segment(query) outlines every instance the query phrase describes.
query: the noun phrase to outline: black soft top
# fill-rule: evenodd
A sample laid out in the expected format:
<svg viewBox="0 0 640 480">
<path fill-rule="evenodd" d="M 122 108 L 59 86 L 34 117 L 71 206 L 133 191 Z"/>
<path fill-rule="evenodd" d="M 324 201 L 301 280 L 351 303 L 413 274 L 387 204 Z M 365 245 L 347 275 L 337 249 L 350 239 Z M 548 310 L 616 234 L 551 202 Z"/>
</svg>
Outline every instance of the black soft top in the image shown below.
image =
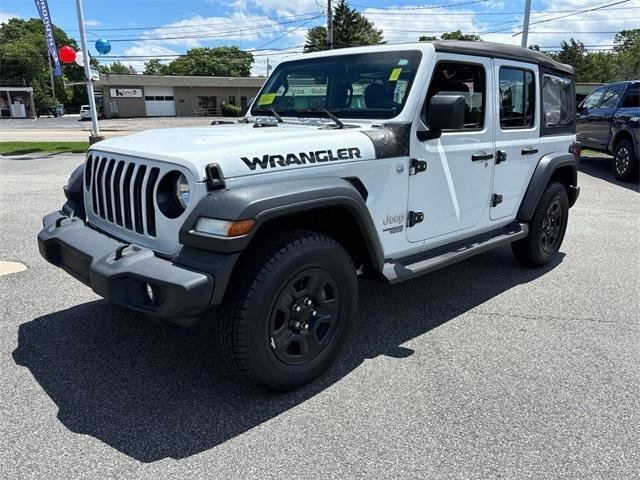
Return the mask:
<svg viewBox="0 0 640 480">
<path fill-rule="evenodd" d="M 548 56 L 540 52 L 518 46 L 491 42 L 477 41 L 479 42 L 465 41 L 442 40 L 431 42 L 438 52 L 454 53 L 489 57 L 507 59 L 537 64 L 543 67 L 552 69 L 573 76 L 575 72 L 572 66 L 555 61 Z"/>
</svg>

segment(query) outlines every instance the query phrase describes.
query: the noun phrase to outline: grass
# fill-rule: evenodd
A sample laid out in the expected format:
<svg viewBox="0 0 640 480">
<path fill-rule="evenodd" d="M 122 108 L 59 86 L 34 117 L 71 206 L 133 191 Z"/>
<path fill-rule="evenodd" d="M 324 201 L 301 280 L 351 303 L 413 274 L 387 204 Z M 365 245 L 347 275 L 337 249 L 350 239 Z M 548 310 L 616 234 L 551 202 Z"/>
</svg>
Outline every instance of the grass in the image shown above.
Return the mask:
<svg viewBox="0 0 640 480">
<path fill-rule="evenodd" d="M 0 155 L 17 155 L 33 153 L 82 153 L 86 152 L 89 146 L 89 142 L 69 142 L 47 141 L 26 141 L 24 142 L 0 142 Z"/>
</svg>

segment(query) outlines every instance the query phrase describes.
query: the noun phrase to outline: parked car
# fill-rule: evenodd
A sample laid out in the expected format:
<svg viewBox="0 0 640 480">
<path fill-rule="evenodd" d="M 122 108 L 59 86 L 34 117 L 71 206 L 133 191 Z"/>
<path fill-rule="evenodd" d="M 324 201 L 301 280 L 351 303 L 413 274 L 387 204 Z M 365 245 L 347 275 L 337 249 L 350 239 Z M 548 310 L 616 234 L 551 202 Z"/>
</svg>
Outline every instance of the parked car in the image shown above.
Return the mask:
<svg viewBox="0 0 640 480">
<path fill-rule="evenodd" d="M 499 246 L 511 245 L 515 258 L 525 267 L 540 267 L 554 260 L 565 236 L 570 208 L 578 197 L 575 145 L 575 89 L 573 68 L 530 49 L 485 42 L 441 42 L 362 47 L 306 54 L 279 63 L 241 123 L 147 131 L 94 143 L 64 189 L 68 201 L 61 209 L 46 216 L 38 238 L 40 254 L 111 302 L 183 325 L 203 316 L 216 323 L 220 343 L 231 365 L 249 381 L 270 389 L 288 390 L 309 382 L 329 367 L 345 344 L 358 305 L 358 275 L 393 284 L 411 279 Z"/>
<path fill-rule="evenodd" d="M 80 119 L 83 120 L 91 120 L 91 110 L 89 105 L 82 105 L 80 109 Z"/>
<path fill-rule="evenodd" d="M 581 142 L 582 147 L 612 155 L 612 169 L 617 179 L 624 181 L 637 181 L 639 172 L 640 142 L 640 81 L 628 81 L 608 84 L 593 91 L 578 105 L 577 118 L 577 138 Z"/>
</svg>

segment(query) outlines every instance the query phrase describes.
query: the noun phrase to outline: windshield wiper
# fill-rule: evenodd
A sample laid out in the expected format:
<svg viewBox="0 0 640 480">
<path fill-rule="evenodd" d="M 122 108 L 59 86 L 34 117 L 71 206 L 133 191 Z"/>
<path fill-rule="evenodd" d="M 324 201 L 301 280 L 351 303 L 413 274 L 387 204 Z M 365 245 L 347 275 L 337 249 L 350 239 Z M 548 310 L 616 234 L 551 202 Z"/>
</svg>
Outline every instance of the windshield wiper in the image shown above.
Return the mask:
<svg viewBox="0 0 640 480">
<path fill-rule="evenodd" d="M 283 123 L 283 119 L 282 118 L 279 114 L 273 107 L 268 107 L 270 108 L 264 108 L 256 109 L 255 111 L 259 113 L 269 113 L 274 117 L 275 117 L 278 123 Z"/>
<path fill-rule="evenodd" d="M 325 108 L 321 108 L 323 109 L 306 109 L 301 111 L 304 113 L 324 113 L 327 117 L 328 118 L 333 121 L 338 129 L 343 129 L 344 127 L 344 123 L 335 115 L 327 109 Z"/>
</svg>

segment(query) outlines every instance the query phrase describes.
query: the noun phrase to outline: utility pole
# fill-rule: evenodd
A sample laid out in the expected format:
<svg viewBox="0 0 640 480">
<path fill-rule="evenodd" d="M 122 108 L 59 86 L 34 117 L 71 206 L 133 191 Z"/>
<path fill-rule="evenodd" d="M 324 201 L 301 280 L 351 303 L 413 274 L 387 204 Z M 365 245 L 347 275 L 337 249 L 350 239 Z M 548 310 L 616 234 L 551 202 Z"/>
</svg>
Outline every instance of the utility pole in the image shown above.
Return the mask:
<svg viewBox="0 0 640 480">
<path fill-rule="evenodd" d="M 270 66 L 269 59 L 267 56 L 266 63 L 266 76 L 268 79 L 270 72 Z"/>
<path fill-rule="evenodd" d="M 328 49 L 333 49 L 333 23 L 332 0 L 327 0 L 327 45 Z"/>
<path fill-rule="evenodd" d="M 525 9 L 523 22 L 523 26 L 521 46 L 527 49 L 528 45 L 528 37 L 530 17 L 531 4 L 531 0 L 525 0 Z"/>
<path fill-rule="evenodd" d="M 100 135 L 97 116 L 97 111 L 95 101 L 93 86 L 91 78 L 91 69 L 84 27 L 84 17 L 83 13 L 82 0 L 76 0 L 77 13 L 84 65 L 84 69 L 89 103 L 91 112 L 92 126 L 92 130 L 90 138 L 90 144 L 94 143 L 103 139 Z"/>
</svg>

